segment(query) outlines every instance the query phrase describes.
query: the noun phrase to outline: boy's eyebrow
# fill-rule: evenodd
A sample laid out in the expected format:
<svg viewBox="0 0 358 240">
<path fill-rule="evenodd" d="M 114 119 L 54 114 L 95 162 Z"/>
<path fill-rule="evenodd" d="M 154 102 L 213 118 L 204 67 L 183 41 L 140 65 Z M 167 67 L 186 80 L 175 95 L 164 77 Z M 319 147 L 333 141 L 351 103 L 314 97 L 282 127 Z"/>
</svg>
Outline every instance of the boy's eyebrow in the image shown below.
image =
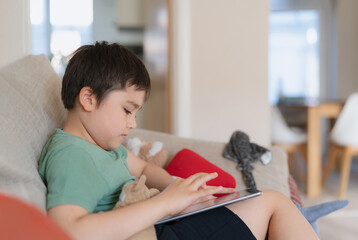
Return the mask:
<svg viewBox="0 0 358 240">
<path fill-rule="evenodd" d="M 132 101 L 128 101 L 126 102 L 130 104 L 136 109 L 141 109 L 142 107 L 136 103 Z"/>
</svg>

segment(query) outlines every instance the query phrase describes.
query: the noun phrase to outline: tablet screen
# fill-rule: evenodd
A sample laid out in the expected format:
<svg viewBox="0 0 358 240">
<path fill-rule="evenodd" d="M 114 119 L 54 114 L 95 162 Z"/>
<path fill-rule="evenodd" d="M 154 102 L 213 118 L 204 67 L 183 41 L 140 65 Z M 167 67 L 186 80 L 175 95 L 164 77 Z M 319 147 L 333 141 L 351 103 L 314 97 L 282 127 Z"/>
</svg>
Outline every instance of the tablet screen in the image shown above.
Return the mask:
<svg viewBox="0 0 358 240">
<path fill-rule="evenodd" d="M 212 209 L 223 206 L 240 201 L 253 197 L 260 195 L 261 195 L 261 191 L 254 189 L 245 189 L 230 194 L 224 195 L 224 196 L 212 199 L 192 205 L 187 208 L 178 214 L 172 216 L 168 216 L 162 219 L 156 223 L 154 224 L 159 224 L 175 220 L 195 214 Z"/>
</svg>

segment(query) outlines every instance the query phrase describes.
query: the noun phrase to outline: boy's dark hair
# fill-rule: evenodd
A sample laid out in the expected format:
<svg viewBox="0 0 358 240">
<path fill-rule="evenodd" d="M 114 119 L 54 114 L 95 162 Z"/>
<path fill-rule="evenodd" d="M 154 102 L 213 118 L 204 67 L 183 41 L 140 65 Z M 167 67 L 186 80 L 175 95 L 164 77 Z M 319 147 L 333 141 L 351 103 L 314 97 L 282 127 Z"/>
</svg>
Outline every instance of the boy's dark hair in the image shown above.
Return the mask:
<svg viewBox="0 0 358 240">
<path fill-rule="evenodd" d="M 151 85 L 149 75 L 142 61 L 129 49 L 118 43 L 110 43 L 104 41 L 102 42 L 97 42 L 93 45 L 85 45 L 76 50 L 69 62 L 64 75 L 62 83 L 62 100 L 66 109 L 70 109 L 74 108 L 77 96 L 82 88 L 87 86 L 92 89 L 97 98 L 98 107 L 108 93 L 114 90 L 124 89 L 129 86 L 136 85 L 138 90 L 144 90 L 146 93 L 145 101 L 149 97 Z"/>
</svg>

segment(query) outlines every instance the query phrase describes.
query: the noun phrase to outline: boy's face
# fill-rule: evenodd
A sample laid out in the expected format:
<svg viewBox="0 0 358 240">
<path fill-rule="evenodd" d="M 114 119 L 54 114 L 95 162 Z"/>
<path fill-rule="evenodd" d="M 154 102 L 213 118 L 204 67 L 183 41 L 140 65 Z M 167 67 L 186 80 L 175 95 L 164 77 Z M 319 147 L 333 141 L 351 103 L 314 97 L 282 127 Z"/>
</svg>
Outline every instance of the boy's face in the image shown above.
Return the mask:
<svg viewBox="0 0 358 240">
<path fill-rule="evenodd" d="M 87 140 L 106 150 L 112 150 L 118 148 L 130 130 L 136 127 L 136 114 L 141 108 L 143 104 L 145 96 L 145 91 L 140 90 L 136 90 L 136 86 L 130 86 L 125 89 L 112 91 L 107 95 L 100 105 L 88 114 L 86 120 L 86 130 L 90 139 Z"/>
</svg>

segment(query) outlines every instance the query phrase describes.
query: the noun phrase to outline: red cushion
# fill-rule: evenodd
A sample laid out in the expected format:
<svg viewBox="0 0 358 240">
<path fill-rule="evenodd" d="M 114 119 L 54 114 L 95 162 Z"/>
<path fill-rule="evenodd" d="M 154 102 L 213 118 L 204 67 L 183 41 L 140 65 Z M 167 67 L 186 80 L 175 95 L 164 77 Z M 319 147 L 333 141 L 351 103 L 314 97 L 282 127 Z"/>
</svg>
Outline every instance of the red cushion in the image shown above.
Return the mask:
<svg viewBox="0 0 358 240">
<path fill-rule="evenodd" d="M 186 178 L 196 173 L 200 172 L 204 172 L 209 173 L 216 172 L 218 173 L 218 177 L 207 182 L 207 186 L 220 186 L 234 188 L 236 187 L 236 182 L 234 177 L 220 168 L 196 153 L 188 149 L 184 149 L 179 151 L 170 162 L 166 169 L 171 175 L 183 178 Z"/>
<path fill-rule="evenodd" d="M 33 207 L 14 198 L 0 194 L 0 238 L 10 240 L 26 239 L 47 240 L 49 239 L 54 240 L 70 240 L 69 236 L 63 231 L 49 218 L 43 213 Z"/>
</svg>

